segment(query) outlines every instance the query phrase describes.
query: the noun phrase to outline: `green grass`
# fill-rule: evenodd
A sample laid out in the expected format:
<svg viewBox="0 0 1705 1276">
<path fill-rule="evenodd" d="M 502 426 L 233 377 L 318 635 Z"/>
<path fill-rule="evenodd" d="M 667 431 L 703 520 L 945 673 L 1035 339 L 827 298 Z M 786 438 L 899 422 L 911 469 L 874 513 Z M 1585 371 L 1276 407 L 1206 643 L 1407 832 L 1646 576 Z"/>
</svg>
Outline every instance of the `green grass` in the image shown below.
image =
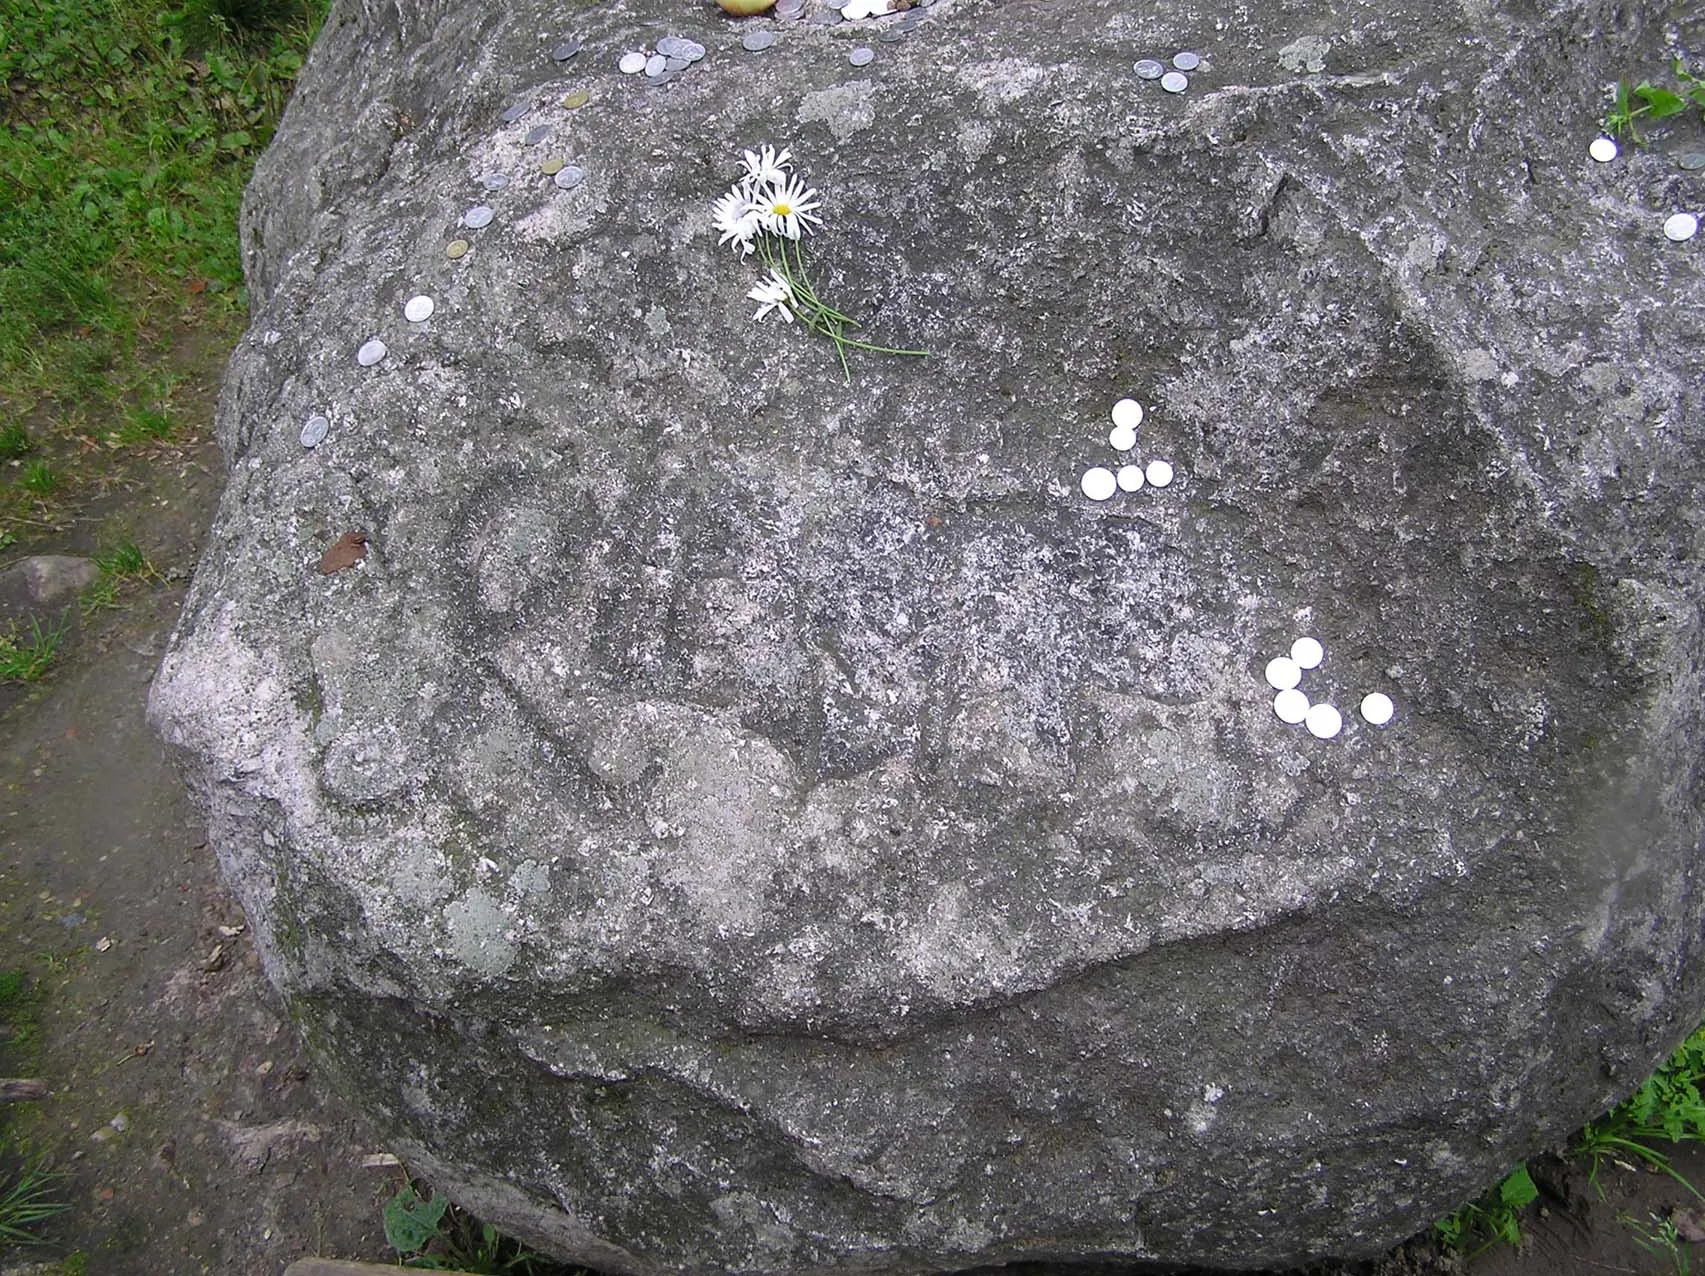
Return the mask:
<svg viewBox="0 0 1705 1276">
<path fill-rule="evenodd" d="M 1465 1253 L 1470 1259 L 1499 1243 L 1515 1247 L 1521 1241 L 1520 1220 L 1522 1214 L 1538 1197 L 1538 1192 L 1524 1164 L 1520 1164 L 1493 1189 L 1479 1200 L 1464 1205 L 1451 1215 L 1434 1223 L 1434 1234 L 1445 1249 Z"/>
<path fill-rule="evenodd" d="M 1662 1147 L 1705 1140 L 1705 1100 L 1701 1100 L 1700 1085 L 1705 1082 L 1705 1025 L 1688 1037 L 1677 1050 L 1629 1099 L 1583 1129 L 1575 1151 L 1590 1161 L 1589 1180 L 1595 1187 L 1603 1162 L 1641 1163 L 1670 1175 L 1698 1199 L 1705 1200 L 1699 1189 L 1674 1169 Z"/>
<path fill-rule="evenodd" d="M 37 618 L 32 618 L 27 630 L 11 622 L 0 633 L 0 681 L 31 682 L 38 680 L 46 673 L 68 628 L 68 622 L 51 622 L 44 627 Z"/>
<path fill-rule="evenodd" d="M 324 7 L 324 0 L 183 0 L 130 6 L 114 0 L 0 0 L 0 91 L 7 94 L 0 149 L 0 368 L 0 462 L 36 455 L 0 495 L 0 529 L 81 489 L 95 438 L 116 449 L 159 444 L 177 431 L 166 366 L 173 331 L 183 320 L 222 337 L 234 336 L 244 310 L 236 222 L 243 185 L 275 124 Z"/>
</svg>

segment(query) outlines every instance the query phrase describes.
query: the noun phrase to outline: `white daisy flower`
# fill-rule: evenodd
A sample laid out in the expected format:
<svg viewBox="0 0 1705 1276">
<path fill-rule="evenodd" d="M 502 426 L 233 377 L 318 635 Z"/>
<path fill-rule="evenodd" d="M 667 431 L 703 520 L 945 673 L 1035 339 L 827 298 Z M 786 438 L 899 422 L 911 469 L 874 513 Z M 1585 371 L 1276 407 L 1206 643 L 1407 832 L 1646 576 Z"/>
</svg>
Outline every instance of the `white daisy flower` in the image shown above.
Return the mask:
<svg viewBox="0 0 1705 1276">
<path fill-rule="evenodd" d="M 802 181 L 789 177 L 785 182 L 776 184 L 759 192 L 757 203 L 762 229 L 797 241 L 803 229 L 821 224 L 821 219 L 812 213 L 820 206 L 816 190 L 807 188 Z"/>
<path fill-rule="evenodd" d="M 743 152 L 743 160 L 749 180 L 759 185 L 778 185 L 786 182 L 791 151 L 785 148 L 778 153 L 773 147 L 764 144 L 757 153 L 749 150 Z"/>
<path fill-rule="evenodd" d="M 779 271 L 771 269 L 768 279 L 759 283 L 746 294 L 748 298 L 762 303 L 753 316 L 754 321 L 762 319 L 772 311 L 778 311 L 788 323 L 794 320 L 793 310 L 794 296 L 791 284 Z"/>
<path fill-rule="evenodd" d="M 762 228 L 762 210 L 743 186 L 737 186 L 718 200 L 713 207 L 713 220 L 716 229 L 721 232 L 719 246 L 732 242 L 746 255 L 754 250 L 753 240 Z"/>
</svg>

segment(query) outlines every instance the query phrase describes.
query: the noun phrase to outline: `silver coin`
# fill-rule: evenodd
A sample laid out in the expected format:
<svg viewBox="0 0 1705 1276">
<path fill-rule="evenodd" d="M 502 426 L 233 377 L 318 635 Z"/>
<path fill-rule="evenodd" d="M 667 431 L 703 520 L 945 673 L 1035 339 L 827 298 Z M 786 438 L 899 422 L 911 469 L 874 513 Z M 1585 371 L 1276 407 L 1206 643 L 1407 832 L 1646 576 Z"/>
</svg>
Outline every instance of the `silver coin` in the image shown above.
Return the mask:
<svg viewBox="0 0 1705 1276">
<path fill-rule="evenodd" d="M 688 39 L 683 39 L 681 43 L 682 52 L 678 55 L 690 62 L 696 62 L 701 60 L 708 54 L 706 47 L 695 41 Z"/>
<path fill-rule="evenodd" d="M 430 296 L 422 294 L 410 298 L 404 305 L 404 317 L 411 323 L 420 323 L 431 317 L 435 309 L 435 303 Z"/>
<path fill-rule="evenodd" d="M 633 51 L 623 55 L 618 64 L 618 69 L 625 74 L 636 74 L 645 70 L 648 62 L 647 56 L 644 52 Z"/>
<path fill-rule="evenodd" d="M 828 9 L 819 9 L 813 13 L 811 20 L 815 25 L 836 25 L 845 20 L 840 10 Z"/>
<path fill-rule="evenodd" d="M 1094 501 L 1101 502 L 1110 499 L 1117 489 L 1117 479 L 1113 472 L 1103 467 L 1091 467 L 1084 472 L 1080 479 L 1080 487 L 1085 496 Z"/>
<path fill-rule="evenodd" d="M 1138 77 L 1145 80 L 1152 80 L 1159 79 L 1165 72 L 1164 65 L 1157 60 L 1149 58 L 1145 58 L 1136 62 L 1133 69 Z"/>
<path fill-rule="evenodd" d="M 846 7 L 848 0 L 823 0 L 823 3 L 826 8 L 839 11 Z"/>
<path fill-rule="evenodd" d="M 667 71 L 676 72 L 684 70 L 690 65 L 690 61 L 684 57 L 674 56 L 668 56 L 665 63 Z"/>
<path fill-rule="evenodd" d="M 684 42 L 678 37 L 671 35 L 656 40 L 654 48 L 656 52 L 663 55 L 667 58 L 684 56 L 681 51 L 681 46 Z"/>
<path fill-rule="evenodd" d="M 565 62 L 576 56 L 583 48 L 583 40 L 573 39 L 560 44 L 553 49 L 551 56 L 555 62 Z"/>
<path fill-rule="evenodd" d="M 529 112 L 531 108 L 530 104 L 525 102 L 519 102 L 512 105 L 503 111 L 500 118 L 505 123 L 512 123 L 517 121 Z"/>
<path fill-rule="evenodd" d="M 375 365 L 385 358 L 388 353 L 388 349 L 384 342 L 375 336 L 363 344 L 359 349 L 356 356 L 359 366 L 370 367 Z"/>
<path fill-rule="evenodd" d="M 1608 163 L 1617 158 L 1619 151 L 1617 144 L 1612 138 L 1601 136 L 1592 141 L 1589 146 L 1589 156 L 1597 163 Z"/>
<path fill-rule="evenodd" d="M 313 448 L 323 441 L 327 435 L 330 423 L 325 415 L 313 415 L 306 421 L 301 430 L 299 438 L 301 445 L 306 448 Z"/>
<path fill-rule="evenodd" d="M 1321 703 L 1310 706 L 1305 716 L 1304 723 L 1310 734 L 1320 739 L 1330 739 L 1336 737 L 1342 729 L 1342 719 L 1338 710 L 1330 704 Z"/>
<path fill-rule="evenodd" d="M 530 129 L 525 136 L 525 143 L 531 145 L 544 140 L 551 135 L 551 127 L 547 124 L 539 124 Z"/>
<path fill-rule="evenodd" d="M 570 165 L 564 167 L 557 172 L 553 178 L 553 182 L 559 189 L 570 190 L 580 185 L 584 178 L 584 170 L 577 166 Z"/>
<path fill-rule="evenodd" d="M 1188 88 L 1189 80 L 1185 74 L 1177 71 L 1172 71 L 1163 75 L 1160 82 L 1163 89 L 1170 93 L 1182 93 Z"/>
<path fill-rule="evenodd" d="M 896 25 L 897 29 L 907 32 L 915 29 L 925 21 L 925 16 L 921 10 L 915 8 L 906 12 Z"/>
<path fill-rule="evenodd" d="M 804 0 L 778 0 L 774 10 L 779 16 L 791 18 L 799 17 L 802 13 L 804 8 Z"/>
<path fill-rule="evenodd" d="M 752 30 L 743 35 L 741 42 L 744 49 L 751 52 L 758 52 L 771 48 L 775 42 L 775 36 L 773 32 L 768 30 Z"/>
<path fill-rule="evenodd" d="M 877 37 L 878 42 L 891 44 L 903 42 L 909 33 L 896 27 L 890 27 L 880 32 Z"/>
<path fill-rule="evenodd" d="M 664 73 L 668 68 L 668 60 L 666 56 L 661 54 L 653 54 L 648 59 L 644 68 L 645 74 L 650 78 L 656 78 Z"/>
<path fill-rule="evenodd" d="M 658 87 L 672 82 L 678 78 L 679 73 L 666 68 L 660 75 L 647 77 L 647 83 L 653 87 Z"/>
<path fill-rule="evenodd" d="M 509 184 L 510 180 L 506 175 L 494 173 L 483 174 L 478 180 L 487 191 L 495 191 L 503 189 Z"/>
<path fill-rule="evenodd" d="M 1390 722 L 1394 714 L 1395 708 L 1390 698 L 1383 693 L 1375 692 L 1364 696 L 1359 705 L 1361 715 L 1370 725 L 1383 726 Z"/>
<path fill-rule="evenodd" d="M 1190 51 L 1179 51 L 1172 59 L 1172 64 L 1175 69 L 1184 72 L 1195 71 L 1200 65 L 1201 60 L 1198 54 Z"/>
<path fill-rule="evenodd" d="M 1670 216 L 1664 223 L 1663 230 L 1666 237 L 1675 242 L 1684 242 L 1693 238 L 1697 232 L 1699 224 L 1696 216 L 1686 212 L 1679 212 Z"/>
<path fill-rule="evenodd" d="M 874 61 L 875 55 L 874 51 L 868 47 L 860 46 L 850 51 L 848 60 L 853 67 L 864 67 L 869 65 Z"/>
<path fill-rule="evenodd" d="M 494 211 L 488 206 L 480 205 L 469 209 L 462 217 L 462 225 L 470 229 L 480 229 L 490 224 L 494 216 Z"/>
<path fill-rule="evenodd" d="M 1688 171 L 1694 171 L 1705 170 L 1705 152 L 1691 152 L 1681 156 L 1678 162 L 1681 169 Z"/>
</svg>

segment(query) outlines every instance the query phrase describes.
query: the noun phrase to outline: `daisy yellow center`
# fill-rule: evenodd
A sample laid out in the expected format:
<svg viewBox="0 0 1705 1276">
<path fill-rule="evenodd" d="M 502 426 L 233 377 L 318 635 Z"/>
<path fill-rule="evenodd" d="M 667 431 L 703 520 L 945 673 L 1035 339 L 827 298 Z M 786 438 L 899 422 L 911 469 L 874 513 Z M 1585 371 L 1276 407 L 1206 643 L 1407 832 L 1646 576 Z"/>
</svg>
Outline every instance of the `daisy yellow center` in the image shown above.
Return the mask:
<svg viewBox="0 0 1705 1276">
<path fill-rule="evenodd" d="M 776 216 L 790 216 L 793 211 L 790 204 L 783 202 L 778 202 L 773 205 L 772 211 Z"/>
</svg>

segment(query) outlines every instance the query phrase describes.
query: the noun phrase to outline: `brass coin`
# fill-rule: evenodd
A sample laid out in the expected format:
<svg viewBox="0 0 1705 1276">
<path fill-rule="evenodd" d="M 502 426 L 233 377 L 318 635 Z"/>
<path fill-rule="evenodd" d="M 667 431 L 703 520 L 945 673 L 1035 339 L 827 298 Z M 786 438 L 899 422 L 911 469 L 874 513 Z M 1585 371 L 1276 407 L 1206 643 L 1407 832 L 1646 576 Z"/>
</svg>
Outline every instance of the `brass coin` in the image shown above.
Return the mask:
<svg viewBox="0 0 1705 1276">
<path fill-rule="evenodd" d="M 571 110 L 579 109 L 587 104 L 589 100 L 589 93 L 583 89 L 578 89 L 567 94 L 561 99 L 560 104 L 563 108 Z"/>
<path fill-rule="evenodd" d="M 470 246 L 467 240 L 458 239 L 449 243 L 446 248 L 446 256 L 452 260 L 458 259 L 465 255 Z"/>
<path fill-rule="evenodd" d="M 540 172 L 547 176 L 554 176 L 564 167 L 565 162 L 561 157 L 553 156 L 544 160 L 539 166 Z"/>
</svg>

